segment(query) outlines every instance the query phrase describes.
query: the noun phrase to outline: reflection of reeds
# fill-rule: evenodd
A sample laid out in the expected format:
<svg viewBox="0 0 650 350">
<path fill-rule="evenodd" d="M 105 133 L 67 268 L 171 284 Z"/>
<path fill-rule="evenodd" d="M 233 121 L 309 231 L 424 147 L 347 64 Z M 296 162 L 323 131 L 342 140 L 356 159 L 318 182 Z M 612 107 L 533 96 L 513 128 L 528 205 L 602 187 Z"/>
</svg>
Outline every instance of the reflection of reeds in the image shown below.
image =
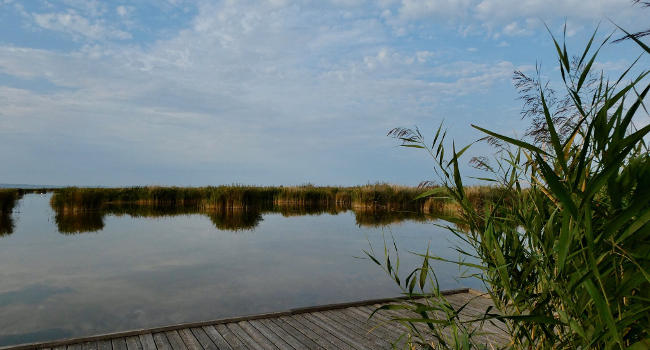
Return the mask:
<svg viewBox="0 0 650 350">
<path fill-rule="evenodd" d="M 223 230 L 234 231 L 253 230 L 262 220 L 262 215 L 260 211 L 250 208 L 222 208 L 222 209 L 209 212 L 208 216 L 217 229 Z"/>
<path fill-rule="evenodd" d="M 425 222 L 430 220 L 434 217 L 423 213 L 410 211 L 396 211 L 374 210 L 355 209 L 354 212 L 357 225 L 361 227 L 381 227 L 395 224 L 407 221 Z"/>
<path fill-rule="evenodd" d="M 436 217 L 431 215 L 412 211 L 388 211 L 381 208 L 361 208 L 351 209 L 333 205 L 314 205 L 306 206 L 293 203 L 279 205 L 239 207 L 226 207 L 206 209 L 202 209 L 195 206 L 175 206 L 125 205 L 112 204 L 101 210 L 62 210 L 56 211 L 55 219 L 60 232 L 66 234 L 89 232 L 95 232 L 104 228 L 104 215 L 114 215 L 119 216 L 126 215 L 143 218 L 155 218 L 182 215 L 206 215 L 218 230 L 234 231 L 254 230 L 262 220 L 264 214 L 273 213 L 278 213 L 286 217 L 329 214 L 334 215 L 350 210 L 354 212 L 357 225 L 367 227 L 379 227 L 406 221 L 424 222 Z"/>
<path fill-rule="evenodd" d="M 59 232 L 63 234 L 74 234 L 90 232 L 96 232 L 102 230 L 104 227 L 104 213 L 99 211 L 84 211 L 82 212 L 57 212 L 55 215 L 55 220 Z"/>
<path fill-rule="evenodd" d="M 22 196 L 23 192 L 19 190 L 15 189 L 0 189 L 0 236 L 8 235 L 13 233 L 14 226 L 14 222 L 12 216 L 13 211 L 18 201 Z"/>
<path fill-rule="evenodd" d="M 358 225 L 376 227 L 408 220 L 426 221 L 428 215 L 445 217 L 457 215 L 458 206 L 442 194 L 439 198 L 415 199 L 418 195 L 432 188 L 420 188 L 382 184 L 348 187 L 322 187 L 310 185 L 287 187 L 224 186 L 193 188 L 169 187 L 95 188 L 64 188 L 55 190 L 50 203 L 57 214 L 57 223 L 61 232 L 70 233 L 96 231 L 103 227 L 103 216 L 107 214 L 140 217 L 156 217 L 189 214 L 207 215 L 218 229 L 235 231 L 253 229 L 259 224 L 264 213 L 275 212 L 287 217 L 292 216 L 330 214 L 335 215 L 343 211 L 353 210 Z M 477 187 L 467 189 L 467 197 L 478 206 L 486 205 L 495 197 L 498 190 L 490 187 Z"/>
</svg>

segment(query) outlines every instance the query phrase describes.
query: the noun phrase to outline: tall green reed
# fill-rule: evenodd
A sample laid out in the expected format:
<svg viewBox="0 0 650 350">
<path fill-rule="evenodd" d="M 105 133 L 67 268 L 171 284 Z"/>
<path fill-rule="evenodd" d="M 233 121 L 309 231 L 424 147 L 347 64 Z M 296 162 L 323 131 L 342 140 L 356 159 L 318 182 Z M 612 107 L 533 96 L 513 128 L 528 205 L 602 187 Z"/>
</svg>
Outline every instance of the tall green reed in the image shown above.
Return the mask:
<svg viewBox="0 0 650 350">
<path fill-rule="evenodd" d="M 599 52 L 609 37 L 596 47 L 594 33 L 582 53 L 572 60 L 565 45 L 553 37 L 567 103 L 560 107 L 549 102 L 549 92 L 539 78 L 532 81 L 536 97 L 527 102 L 536 104 L 533 110 L 539 116 L 534 125 L 533 141 L 508 137 L 474 125 L 499 152 L 490 163 L 486 158 L 473 161 L 489 174 L 484 179 L 500 187 L 502 193 L 489 205 L 478 207 L 470 202 L 459 166 L 460 158 L 471 145 L 459 149 L 447 143 L 442 125 L 429 143 L 417 129 L 394 128 L 389 134 L 401 141 L 403 146 L 425 150 L 435 161 L 435 174 L 445 190 L 431 189 L 420 196 L 446 196 L 461 208 L 455 224 L 446 227 L 473 249 L 457 249 L 464 259 L 453 261 L 424 253 L 422 266 L 402 280 L 393 255 L 388 248 L 381 263 L 374 253 L 367 253 L 373 261 L 382 266 L 411 299 L 407 302 L 384 307 L 405 309 L 415 312 L 414 318 L 394 318 L 409 327 L 410 344 L 430 348 L 479 348 L 487 346 L 479 341 L 476 331 L 440 293 L 434 271 L 430 266 L 435 261 L 453 263 L 470 270 L 466 276 L 480 279 L 495 308 L 474 316 L 478 321 L 498 323 L 511 338 L 500 346 L 521 349 L 650 349 L 650 158 L 646 142 L 650 128 L 644 103 L 650 87 L 647 82 L 648 68 L 636 66 L 638 59 L 614 80 L 595 72 L 594 66 Z M 650 49 L 636 37 L 629 36 L 642 48 L 645 56 Z M 427 325 L 424 333 L 419 325 Z M 641 72 L 630 77 L 634 70 Z"/>
</svg>

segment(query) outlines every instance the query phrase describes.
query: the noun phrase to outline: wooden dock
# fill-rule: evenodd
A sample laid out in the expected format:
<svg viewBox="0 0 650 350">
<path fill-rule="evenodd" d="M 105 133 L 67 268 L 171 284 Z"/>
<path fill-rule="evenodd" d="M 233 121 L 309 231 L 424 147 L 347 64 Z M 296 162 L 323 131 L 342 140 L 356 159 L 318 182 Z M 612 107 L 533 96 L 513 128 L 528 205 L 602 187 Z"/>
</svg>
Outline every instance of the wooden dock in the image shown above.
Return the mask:
<svg viewBox="0 0 650 350">
<path fill-rule="evenodd" d="M 391 317 L 408 316 L 408 313 L 395 311 L 380 311 L 369 320 L 370 313 L 381 305 L 397 299 L 376 299 L 366 301 L 310 307 L 280 312 L 202 322 L 190 323 L 71 339 L 4 347 L 0 350 L 20 350 L 35 349 L 58 350 L 165 350 L 270 349 L 278 350 L 291 349 L 390 349 L 394 343 L 404 332 L 404 328 L 396 322 L 387 322 Z M 470 302 L 466 308 L 468 316 L 482 313 L 492 302 L 469 288 L 445 292 L 449 301 L 455 305 L 460 306 Z M 484 343 L 495 344 L 507 344 L 508 337 L 495 325 L 484 323 L 479 340 Z"/>
</svg>

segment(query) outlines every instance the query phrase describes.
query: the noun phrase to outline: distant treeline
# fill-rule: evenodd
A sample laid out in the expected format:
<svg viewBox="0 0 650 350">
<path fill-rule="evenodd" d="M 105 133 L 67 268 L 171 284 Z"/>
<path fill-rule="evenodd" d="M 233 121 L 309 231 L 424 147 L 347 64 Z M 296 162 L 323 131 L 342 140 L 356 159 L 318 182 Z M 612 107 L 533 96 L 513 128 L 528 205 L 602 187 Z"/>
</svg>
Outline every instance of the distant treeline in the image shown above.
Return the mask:
<svg viewBox="0 0 650 350">
<path fill-rule="evenodd" d="M 91 188 L 71 187 L 55 189 L 51 201 L 52 208 L 58 211 L 98 210 L 111 205 L 129 204 L 151 206 L 191 207 L 206 210 L 222 208 L 242 208 L 263 207 L 271 205 L 314 206 L 334 207 L 339 209 L 408 210 L 426 213 L 434 213 L 447 209 L 452 209 L 453 203 L 444 198 L 444 192 L 436 198 L 415 199 L 421 194 L 432 189 L 385 184 L 368 185 L 347 187 L 317 186 L 310 185 L 286 187 L 282 186 L 264 187 L 234 185 L 230 186 L 190 187 L 159 187 L 155 186 L 120 188 Z M 498 190 L 491 187 L 474 187 L 468 189 L 467 196 L 478 206 L 498 195 Z"/>
</svg>

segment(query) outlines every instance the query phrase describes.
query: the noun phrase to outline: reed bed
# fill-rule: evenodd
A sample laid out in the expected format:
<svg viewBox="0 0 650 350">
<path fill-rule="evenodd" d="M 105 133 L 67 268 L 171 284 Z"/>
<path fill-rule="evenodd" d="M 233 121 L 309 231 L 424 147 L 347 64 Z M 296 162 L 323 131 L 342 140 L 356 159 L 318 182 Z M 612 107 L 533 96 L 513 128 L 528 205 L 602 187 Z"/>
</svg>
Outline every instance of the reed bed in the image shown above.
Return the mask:
<svg viewBox="0 0 650 350">
<path fill-rule="evenodd" d="M 55 190 L 51 200 L 52 207 L 58 211 L 73 211 L 96 210 L 119 204 L 129 204 L 147 206 L 155 206 L 188 207 L 205 210 L 224 208 L 239 208 L 262 207 L 271 205 L 282 206 L 331 206 L 345 210 L 353 208 L 381 208 L 385 210 L 406 210 L 429 213 L 437 212 L 442 208 L 453 210 L 453 206 L 448 200 L 437 198 L 418 198 L 418 196 L 431 189 L 385 184 L 368 185 L 348 187 L 316 186 L 311 185 L 295 186 L 260 187 L 235 185 L 231 186 L 189 187 L 164 187 L 92 188 L 70 187 Z M 478 206 L 494 197 L 498 191 L 490 187 L 481 187 L 475 189 L 470 196 Z"/>
</svg>

